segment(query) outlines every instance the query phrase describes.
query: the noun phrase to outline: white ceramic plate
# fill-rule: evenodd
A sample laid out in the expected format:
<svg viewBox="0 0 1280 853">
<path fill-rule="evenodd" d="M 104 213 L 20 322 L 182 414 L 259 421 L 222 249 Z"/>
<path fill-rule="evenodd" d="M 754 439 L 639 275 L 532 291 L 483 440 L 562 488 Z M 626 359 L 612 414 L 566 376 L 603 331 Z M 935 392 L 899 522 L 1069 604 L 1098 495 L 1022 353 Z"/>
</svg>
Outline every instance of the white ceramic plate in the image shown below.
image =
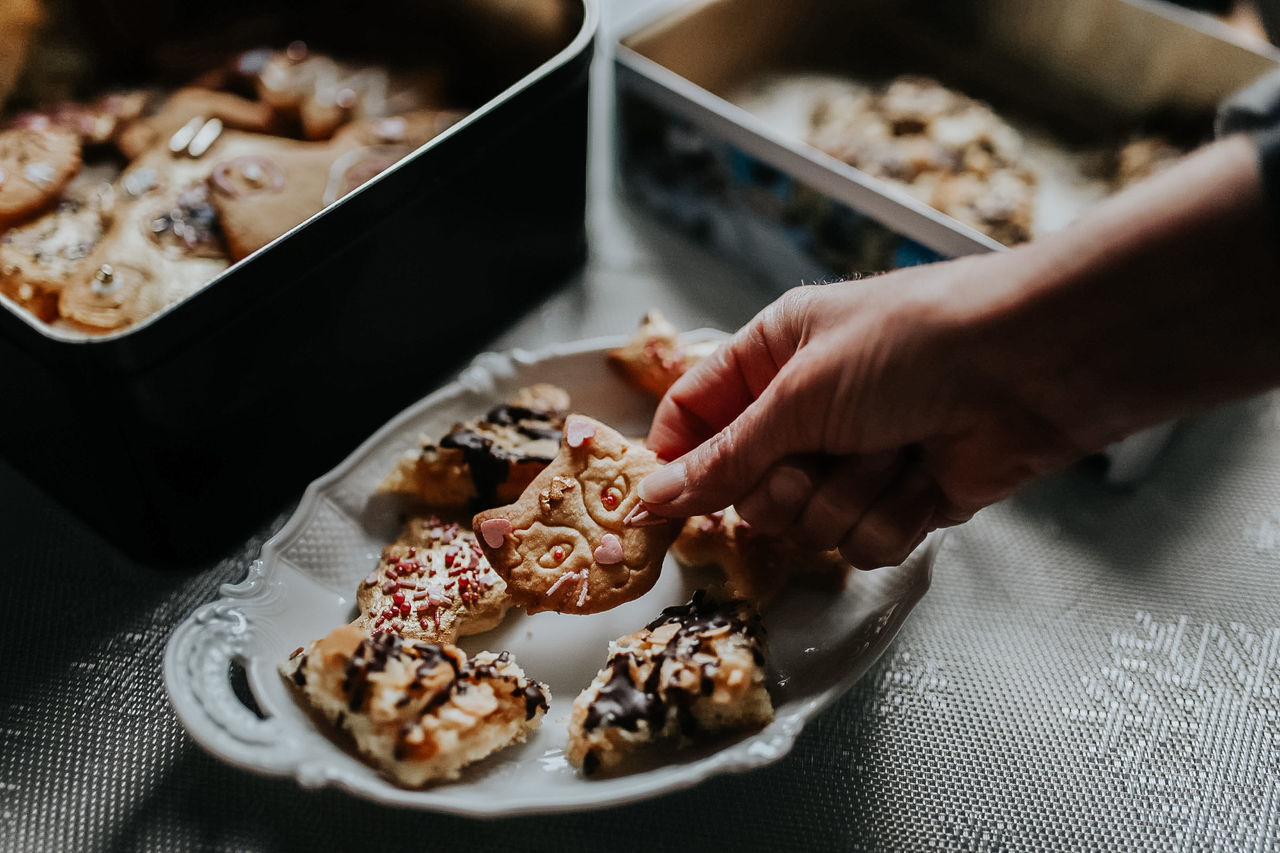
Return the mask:
<svg viewBox="0 0 1280 853">
<path fill-rule="evenodd" d="M 376 563 L 381 547 L 399 532 L 398 506 L 372 497 L 376 485 L 403 451 L 416 447 L 418 434 L 441 435 L 458 421 L 481 415 L 520 387 L 538 381 L 555 382 L 570 391 L 576 409 L 636 436 L 645 433 L 653 404 L 615 377 L 605 363 L 604 352 L 622 339 L 598 339 L 532 353 L 484 354 L 454 382 L 397 416 L 338 467 L 309 486 L 294 516 L 265 546 L 242 583 L 222 587 L 220 600 L 204 605 L 175 630 L 165 651 L 164 675 L 174 710 L 193 738 L 218 757 L 249 770 L 296 777 L 304 786 L 334 785 L 383 803 L 479 816 L 558 811 L 612 805 L 688 786 L 721 772 L 750 769 L 785 756 L 805 722 L 849 688 L 878 657 L 927 588 L 938 540 L 935 535 L 902 566 L 854 575 L 840 596 L 799 590 L 778 600 L 765 616 L 771 651 L 769 679 L 777 717 L 766 729 L 674 755 L 671 761 L 625 777 L 591 780 L 580 777 L 563 757 L 571 701 L 605 662 L 609 641 L 643 626 L 668 605 L 685 602 L 697 582 L 669 560 L 656 587 L 637 601 L 594 616 L 510 613 L 499 629 L 460 641 L 467 652 L 509 650 L 529 675 L 550 685 L 553 699 L 541 729 L 526 742 L 470 767 L 460 781 L 414 792 L 394 786 L 314 726 L 276 672 L 276 663 L 298 647 L 353 618 L 356 585 Z M 242 665 L 264 718 L 257 717 L 237 699 L 228 679 L 232 661 Z M 700 332 L 690 338 L 707 338 L 720 333 Z"/>
</svg>

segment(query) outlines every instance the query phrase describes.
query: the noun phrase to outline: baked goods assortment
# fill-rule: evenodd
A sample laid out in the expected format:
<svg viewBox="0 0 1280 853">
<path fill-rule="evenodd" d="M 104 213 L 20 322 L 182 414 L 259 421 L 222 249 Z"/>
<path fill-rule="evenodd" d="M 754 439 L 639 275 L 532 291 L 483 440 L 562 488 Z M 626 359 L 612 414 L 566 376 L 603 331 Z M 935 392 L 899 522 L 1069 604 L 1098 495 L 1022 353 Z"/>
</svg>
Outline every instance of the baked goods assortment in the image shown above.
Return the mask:
<svg viewBox="0 0 1280 853">
<path fill-rule="evenodd" d="M 949 89 L 926 77 L 900 77 L 890 82 L 882 91 L 850 90 L 821 101 L 813 113 L 810 142 L 818 148 L 871 175 L 898 183 L 916 198 L 1004 243 L 1022 242 L 1030 238 L 1036 176 L 1020 162 L 1022 138 L 988 106 Z"/>
<path fill-rule="evenodd" d="M 479 418 L 455 424 L 439 436 L 425 436 L 388 471 L 377 491 L 393 496 L 405 516 L 402 530 L 356 587 L 357 616 L 322 639 L 311 641 L 278 666 L 302 703 L 391 781 L 411 789 L 456 778 L 463 767 L 523 741 L 551 710 L 550 687 L 519 667 L 510 649 L 492 649 L 485 636 L 521 611 L 586 619 L 638 598 L 654 588 L 668 552 L 701 588 L 687 601 L 667 602 L 653 620 L 608 643 L 600 672 L 574 688 L 576 699 L 554 723 L 566 726 L 565 757 L 586 778 L 628 773 L 670 758 L 671 750 L 765 727 L 774 716 L 766 672 L 767 644 L 760 613 L 792 580 L 838 589 L 847 578 L 848 563 L 755 533 L 732 509 L 690 520 L 651 516 L 635 492 L 636 484 L 662 464 L 651 451 L 601 421 L 575 412 L 567 392 L 546 384 L 526 387 Z M 627 353 L 639 353 L 641 367 L 660 363 L 668 385 L 712 348 L 683 346 L 670 324 L 651 312 L 632 341 L 605 356 L 616 369 Z M 621 372 L 639 393 L 659 393 L 651 371 Z M 455 645 L 461 637 L 480 651 L 470 657 Z M 723 581 L 707 583 L 706 566 L 722 572 Z"/>
<path fill-rule="evenodd" d="M 806 140 L 820 150 L 868 174 L 895 183 L 918 200 L 1009 246 L 1026 241 L 1036 235 L 1037 191 L 1045 180 L 1023 134 L 986 104 L 947 87 L 930 77 L 903 75 L 879 87 L 848 86 L 826 92 L 817 98 L 811 114 Z M 1084 158 L 1097 162 L 1083 172 L 1101 170 L 1100 179 L 1111 190 L 1118 189 L 1174 161 L 1185 151 L 1159 136 L 1143 136 L 1123 143 L 1114 150 Z"/>
<path fill-rule="evenodd" d="M 444 102 L 438 77 L 425 73 L 395 75 L 382 67 L 349 65 L 294 43 L 285 49 L 249 51 L 187 86 L 168 93 L 146 90 L 113 93 L 90 101 L 58 103 L 12 115 L 0 123 L 0 292 L 45 323 L 94 335 L 124 329 L 198 291 L 232 264 L 257 251 L 418 148 L 465 115 Z"/>
</svg>

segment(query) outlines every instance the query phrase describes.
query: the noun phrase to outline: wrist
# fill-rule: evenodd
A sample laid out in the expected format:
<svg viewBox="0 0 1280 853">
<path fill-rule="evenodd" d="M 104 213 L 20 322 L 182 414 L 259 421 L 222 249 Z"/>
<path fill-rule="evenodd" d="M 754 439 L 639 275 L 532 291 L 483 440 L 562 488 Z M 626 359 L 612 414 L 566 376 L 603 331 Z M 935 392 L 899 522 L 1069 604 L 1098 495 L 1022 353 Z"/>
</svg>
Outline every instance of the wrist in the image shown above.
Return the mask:
<svg viewBox="0 0 1280 853">
<path fill-rule="evenodd" d="M 990 259 L 983 272 L 987 279 L 969 282 L 975 357 L 986 380 L 1058 430 L 1083 451 L 1095 450 L 1138 429 L 1179 414 L 1276 385 L 1280 377 L 1280 275 L 1252 143 L 1239 136 L 1211 147 L 1166 173 L 1116 197 L 1063 232 Z"/>
</svg>

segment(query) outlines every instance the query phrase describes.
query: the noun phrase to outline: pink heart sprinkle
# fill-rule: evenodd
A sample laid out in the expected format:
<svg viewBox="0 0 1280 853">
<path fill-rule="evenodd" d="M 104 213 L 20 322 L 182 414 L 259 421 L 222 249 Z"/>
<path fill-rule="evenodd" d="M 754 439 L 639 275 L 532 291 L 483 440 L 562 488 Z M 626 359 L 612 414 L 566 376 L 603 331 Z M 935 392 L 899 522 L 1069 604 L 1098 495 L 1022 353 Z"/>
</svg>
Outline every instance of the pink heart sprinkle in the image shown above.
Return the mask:
<svg viewBox="0 0 1280 853">
<path fill-rule="evenodd" d="M 571 418 L 566 425 L 565 432 L 565 441 L 568 446 L 574 448 L 580 447 L 588 440 L 595 436 L 595 428 L 593 424 L 582 419 Z"/>
<path fill-rule="evenodd" d="M 513 529 L 511 523 L 506 518 L 488 518 L 481 523 L 481 534 L 487 544 L 492 548 L 497 548 L 502 545 L 506 537 Z"/>
<path fill-rule="evenodd" d="M 621 543 L 617 536 L 611 533 L 607 533 L 603 537 L 599 546 L 594 550 L 593 555 L 595 562 L 601 565 L 613 565 L 623 561 L 623 552 Z"/>
</svg>

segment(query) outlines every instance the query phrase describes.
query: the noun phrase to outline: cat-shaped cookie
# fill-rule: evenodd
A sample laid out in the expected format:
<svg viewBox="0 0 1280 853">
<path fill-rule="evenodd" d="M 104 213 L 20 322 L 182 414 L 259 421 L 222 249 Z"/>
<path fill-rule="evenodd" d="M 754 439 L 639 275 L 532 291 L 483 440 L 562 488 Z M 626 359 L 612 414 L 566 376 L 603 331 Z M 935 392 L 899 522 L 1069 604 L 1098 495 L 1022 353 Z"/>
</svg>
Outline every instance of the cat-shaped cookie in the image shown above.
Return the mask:
<svg viewBox="0 0 1280 853">
<path fill-rule="evenodd" d="M 569 415 L 558 455 L 530 484 L 515 503 L 476 514 L 472 525 L 493 568 L 506 580 L 513 602 L 530 613 L 548 610 L 581 614 L 603 611 L 645 594 L 657 580 L 665 553 L 679 531 L 683 521 L 649 515 L 635 491 L 638 482 L 662 465 L 654 453 L 599 422 L 581 415 Z"/>
</svg>

